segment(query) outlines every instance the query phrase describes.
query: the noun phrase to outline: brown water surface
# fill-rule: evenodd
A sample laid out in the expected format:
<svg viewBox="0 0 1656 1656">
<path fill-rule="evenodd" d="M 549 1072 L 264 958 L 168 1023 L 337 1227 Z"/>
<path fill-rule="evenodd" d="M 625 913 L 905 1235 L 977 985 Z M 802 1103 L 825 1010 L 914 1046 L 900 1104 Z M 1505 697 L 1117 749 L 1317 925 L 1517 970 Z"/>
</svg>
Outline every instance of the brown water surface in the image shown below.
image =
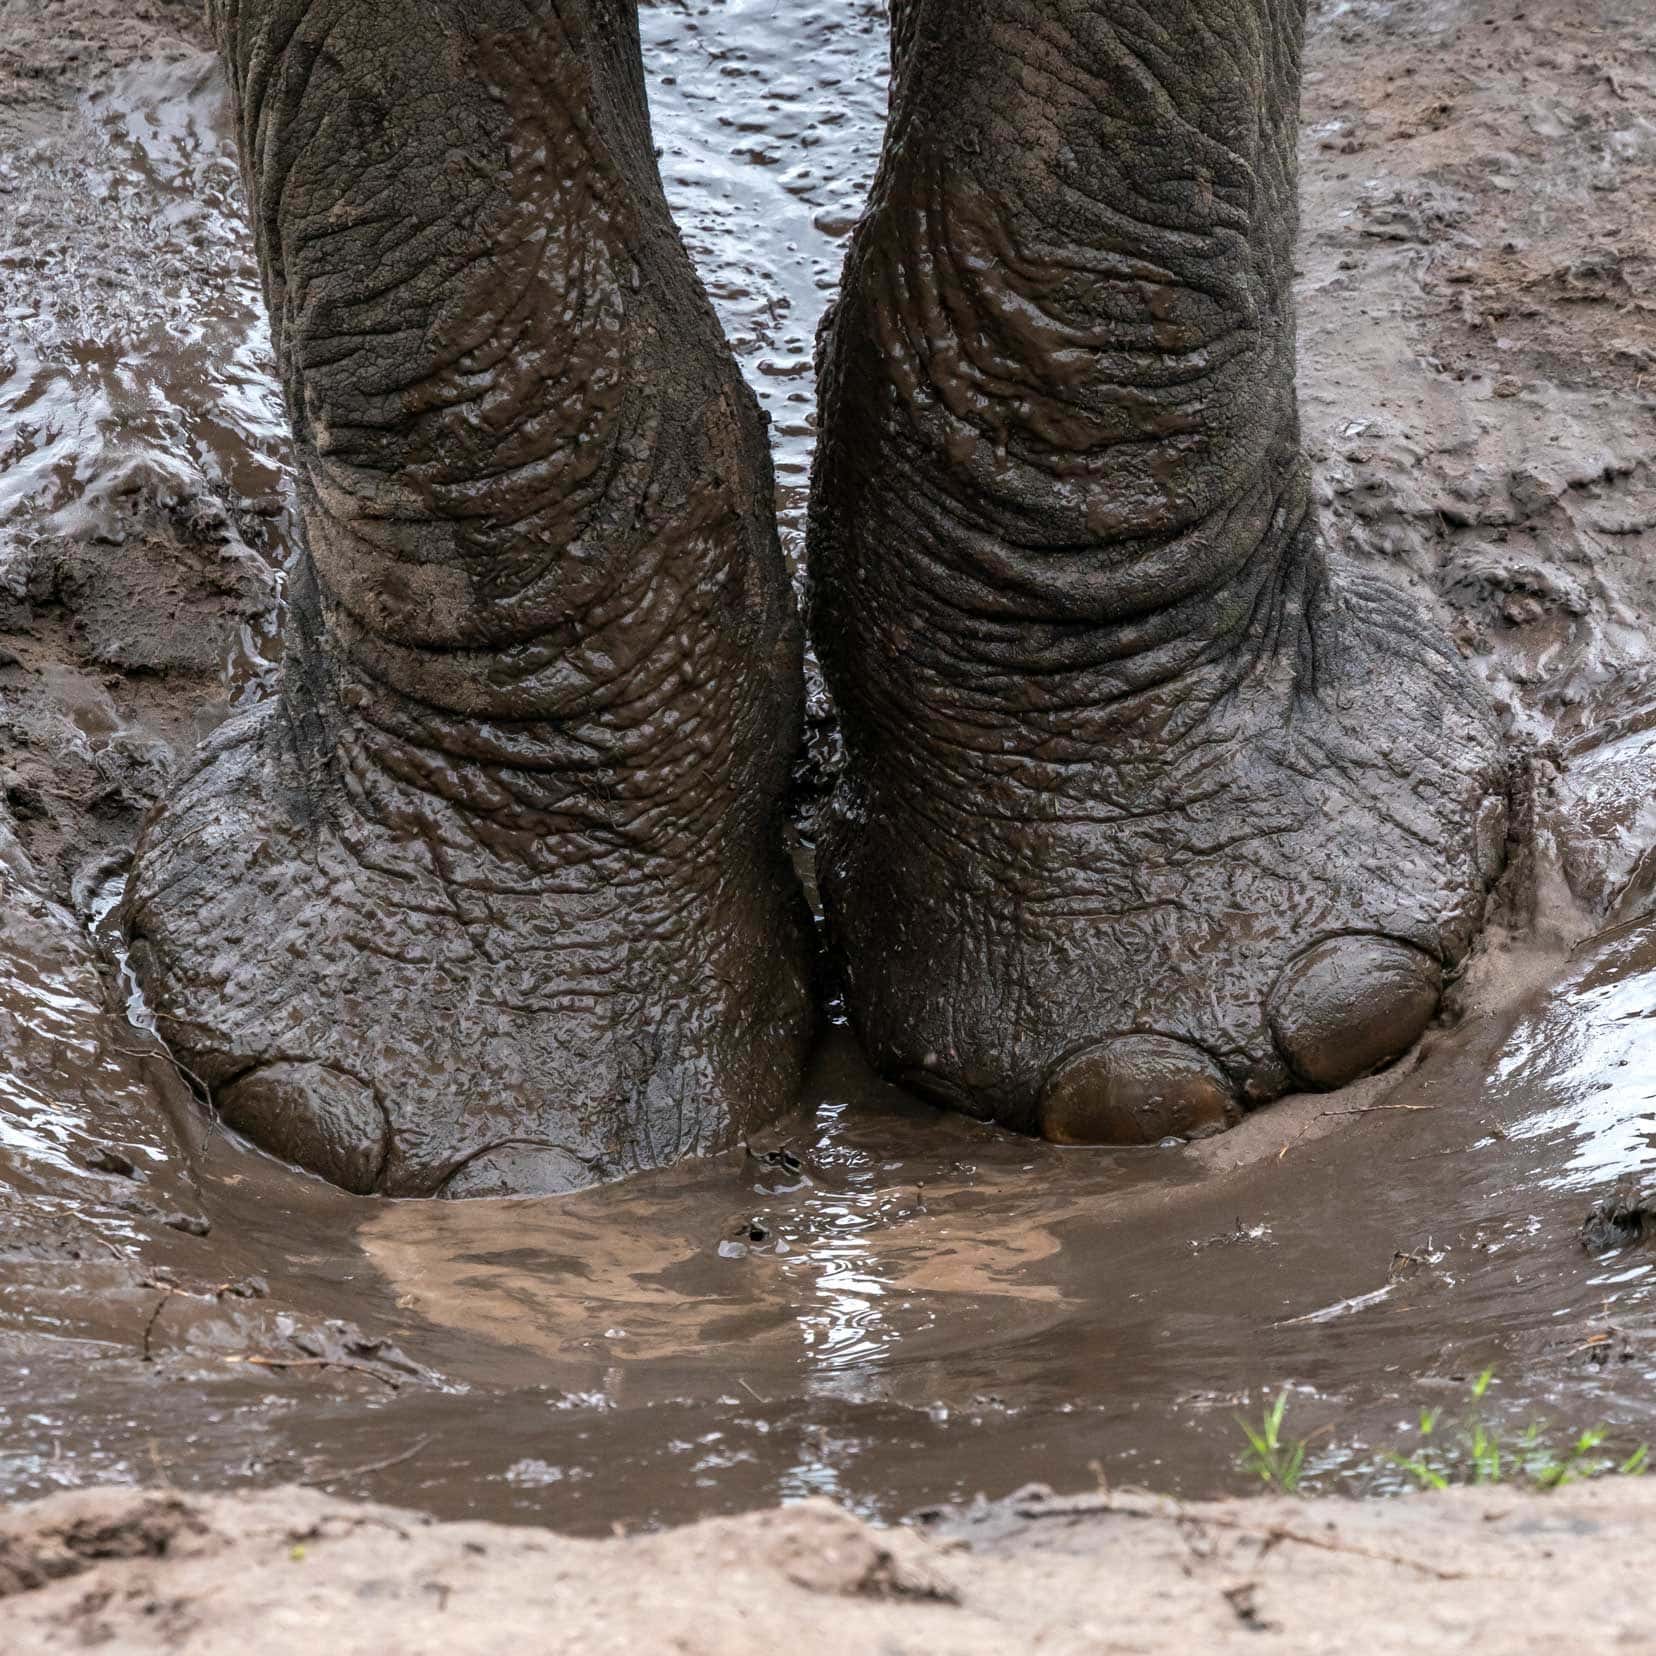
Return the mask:
<svg viewBox="0 0 1656 1656">
<path fill-rule="evenodd" d="M 870 1079 L 843 1034 L 822 1053 L 804 1110 L 754 1149 L 558 1200 L 394 1204 L 347 1198 L 217 1135 L 175 1199 L 212 1221 L 208 1238 L 179 1233 L 135 1280 L 120 1231 L 88 1196 L 85 1151 L 110 1139 L 60 1111 L 9 1138 L 17 1175 L 115 1245 L 71 1259 L 13 1261 L 0 1295 L 0 1338 L 20 1359 L 0 1405 L 0 1494 L 17 1495 L 113 1476 L 213 1487 L 369 1469 L 336 1484 L 453 1515 L 507 1516 L 595 1532 L 823 1492 L 885 1517 L 1038 1479 L 1075 1488 L 1095 1473 L 1192 1494 L 1238 1487 L 1236 1421 L 1287 1384 L 1295 1431 L 1314 1434 L 1313 1478 L 1332 1488 L 1397 1485 L 1375 1451 L 1407 1440 L 1419 1408 L 1464 1403 L 1470 1377 L 1493 1365 L 1492 1415 L 1516 1427 L 1539 1414 L 1575 1429 L 1605 1421 L 1628 1446 L 1656 1432 L 1651 1258 L 1637 1248 L 1590 1256 L 1577 1235 L 1590 1203 L 1656 1164 L 1656 939 L 1637 930 L 1606 940 L 1518 1012 L 1475 1017 L 1409 1075 L 1337 1096 L 1288 1100 L 1206 1147 L 1107 1153 L 1035 1145 L 934 1110 Z M 97 1103 L 132 1094 L 75 987 L 14 977 L 0 999 L 35 1006 L 37 1053 L 58 1047 L 57 1079 Z M 269 1291 L 245 1300 L 224 1285 L 257 1275 Z"/>
</svg>

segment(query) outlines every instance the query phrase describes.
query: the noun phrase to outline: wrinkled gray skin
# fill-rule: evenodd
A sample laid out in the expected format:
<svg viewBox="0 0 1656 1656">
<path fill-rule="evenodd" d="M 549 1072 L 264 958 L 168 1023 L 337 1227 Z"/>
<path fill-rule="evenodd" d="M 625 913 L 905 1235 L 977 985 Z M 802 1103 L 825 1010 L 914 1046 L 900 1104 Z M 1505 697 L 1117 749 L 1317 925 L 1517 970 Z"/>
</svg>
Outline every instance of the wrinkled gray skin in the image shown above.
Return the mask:
<svg viewBox="0 0 1656 1656">
<path fill-rule="evenodd" d="M 212 739 L 140 843 L 126 908 L 135 964 L 167 1038 L 227 1120 L 270 1149 L 358 1192 L 470 1194 L 562 1189 L 728 1144 L 772 1117 L 796 1092 L 810 1035 L 802 903 L 783 844 L 781 802 L 801 716 L 800 630 L 776 538 L 765 431 L 673 229 L 653 159 L 632 0 L 213 0 L 210 13 L 231 83 L 259 257 L 294 435 L 307 549 L 293 577 L 289 652 L 279 697 Z"/>
<path fill-rule="evenodd" d="M 135 963 L 170 1040 L 230 1121 L 270 1148 L 360 1192 L 471 1194 L 564 1188 L 724 1144 L 791 1104 L 810 1034 L 799 901 L 781 846 L 780 802 L 799 723 L 799 639 L 773 531 L 764 433 L 671 228 L 652 158 L 631 0 L 214 0 L 296 447 L 308 546 L 293 583 L 293 641 L 280 697 L 218 735 L 145 833 L 126 901 Z M 1313 521 L 1297 430 L 1291 301 L 1300 0 L 902 0 L 888 149 L 828 335 L 810 549 L 814 635 L 844 718 L 848 755 L 820 850 L 826 903 L 857 1029 L 880 1067 L 952 1106 L 1063 1140 L 1128 1143 L 1213 1130 L 1296 1082 L 1333 1086 L 1407 1048 L 1473 939 L 1504 842 L 1503 763 L 1490 715 L 1450 654 L 1393 591 L 1331 571 Z"/>
<path fill-rule="evenodd" d="M 1332 567 L 1314 519 L 1297 418 L 1292 294 L 1302 0 L 898 0 L 891 123 L 878 179 L 824 343 L 821 432 L 810 534 L 811 632 L 840 709 L 849 753 L 819 850 L 824 898 L 857 1030 L 879 1067 L 937 1100 L 1063 1141 L 1141 1142 L 1213 1131 L 1294 1085 L 1336 1086 L 1400 1054 L 1421 1034 L 1479 927 L 1505 842 L 1505 767 L 1492 715 L 1453 654 L 1394 589 Z"/>
</svg>

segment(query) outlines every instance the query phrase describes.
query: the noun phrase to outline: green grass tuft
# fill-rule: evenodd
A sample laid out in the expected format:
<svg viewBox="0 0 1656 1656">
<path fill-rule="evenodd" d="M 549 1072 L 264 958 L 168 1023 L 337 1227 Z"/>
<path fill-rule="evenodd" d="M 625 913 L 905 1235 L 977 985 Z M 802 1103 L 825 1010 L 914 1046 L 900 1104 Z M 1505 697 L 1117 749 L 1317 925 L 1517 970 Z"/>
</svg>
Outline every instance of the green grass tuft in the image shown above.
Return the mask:
<svg viewBox="0 0 1656 1656">
<path fill-rule="evenodd" d="M 1471 1383 L 1468 1409 L 1447 1423 L 1440 1408 L 1423 1409 L 1418 1415 L 1418 1442 L 1389 1451 L 1381 1458 L 1424 1490 L 1441 1490 L 1456 1486 L 1520 1486 L 1548 1492 L 1585 1478 L 1609 1475 L 1640 1476 L 1650 1468 L 1650 1445 L 1643 1444 L 1621 1459 L 1603 1451 L 1609 1433 L 1600 1425 L 1558 1439 L 1541 1421 L 1533 1422 L 1517 1435 L 1508 1434 L 1483 1409 L 1495 1379 L 1493 1368 L 1485 1370 Z M 1284 1430 L 1289 1393 L 1285 1388 L 1256 1424 L 1237 1416 L 1246 1444 L 1237 1463 L 1275 1492 L 1301 1494 L 1308 1439 L 1289 1437 Z"/>
<path fill-rule="evenodd" d="M 1238 1460 L 1243 1469 L 1252 1470 L 1269 1487 L 1283 1494 L 1295 1494 L 1299 1491 L 1307 1445 L 1306 1439 L 1289 1440 L 1282 1437 L 1282 1429 L 1289 1394 L 1285 1389 L 1264 1414 L 1258 1428 L 1238 1415 L 1237 1422 L 1247 1438 L 1247 1446 Z"/>
</svg>

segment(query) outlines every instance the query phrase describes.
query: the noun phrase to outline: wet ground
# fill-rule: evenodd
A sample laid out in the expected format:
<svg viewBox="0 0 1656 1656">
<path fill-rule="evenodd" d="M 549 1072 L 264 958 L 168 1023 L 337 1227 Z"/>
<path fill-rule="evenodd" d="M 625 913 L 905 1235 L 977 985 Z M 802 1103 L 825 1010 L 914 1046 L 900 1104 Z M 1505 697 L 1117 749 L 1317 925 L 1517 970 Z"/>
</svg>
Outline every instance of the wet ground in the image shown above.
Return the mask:
<svg viewBox="0 0 1656 1656">
<path fill-rule="evenodd" d="M 279 652 L 280 557 L 291 536 L 281 423 L 211 67 L 188 7 L 73 0 L 52 11 L 0 0 L 0 1012 L 0 1499 L 114 1479 L 219 1489 L 302 1479 L 443 1514 L 533 1520 L 592 1533 L 822 1493 L 882 1517 L 1042 1479 L 1066 1489 L 1127 1480 L 1195 1496 L 1241 1487 L 1236 1419 L 1285 1387 L 1323 1487 L 1396 1488 L 1382 1453 L 1492 1365 L 1491 1414 L 1612 1426 L 1616 1444 L 1656 1439 L 1656 1252 L 1582 1248 L 1587 1210 L 1656 1172 L 1656 928 L 1652 928 L 1647 589 L 1656 579 L 1656 313 L 1646 300 L 1656 160 L 1656 25 L 1626 4 L 1325 3 L 1312 18 L 1301 300 L 1308 425 L 1336 538 L 1436 604 L 1534 752 L 1503 922 L 1461 997 L 1463 1016 L 1402 1071 L 1328 1098 L 1288 1099 L 1207 1146 L 1124 1153 L 1065 1150 L 999 1135 L 873 1082 L 842 1031 L 823 1050 L 802 1112 L 744 1153 L 558 1201 L 433 1204 L 357 1201 L 280 1167 L 219 1133 L 128 1006 L 104 920 L 136 822 L 193 736 L 266 687 Z M 877 147 L 886 39 L 873 0 L 652 5 L 643 14 L 664 178 L 733 341 L 774 422 L 783 536 L 796 553 L 811 439 L 811 340 Z"/>
<path fill-rule="evenodd" d="M 823 1053 L 805 1111 L 754 1149 L 556 1202 L 365 1203 L 293 1175 L 221 1136 L 208 1142 L 187 1179 L 107 1042 L 62 976 L 11 986 L 38 1004 L 34 1075 L 57 1045 L 57 1081 L 87 1101 L 79 1115 L 14 1096 L 8 1151 L 35 1211 L 62 1217 L 56 1244 L 9 1249 L 0 1290 L 0 1341 L 13 1361 L 0 1400 L 0 1491 L 15 1496 L 114 1477 L 216 1488 L 307 1478 L 452 1516 L 517 1517 L 588 1532 L 748 1507 L 815 1492 L 883 1517 L 1036 1480 L 1090 1487 L 1095 1473 L 1192 1495 L 1239 1487 L 1235 1417 L 1289 1383 L 1294 1430 L 1314 1435 L 1313 1476 L 1327 1488 L 1397 1487 L 1376 1451 L 1409 1442 L 1419 1408 L 1463 1404 L 1471 1376 L 1494 1366 L 1490 1415 L 1517 1428 L 1539 1413 L 1571 1429 L 1606 1421 L 1628 1447 L 1656 1434 L 1656 1261 L 1637 1245 L 1591 1255 L 1578 1234 L 1587 1209 L 1656 1161 L 1656 940 L 1636 930 L 1593 944 L 1564 979 L 1515 1014 L 1477 1014 L 1410 1073 L 1335 1097 L 1292 1099 L 1206 1147 L 1102 1155 L 1026 1143 L 934 1111 L 870 1081 L 842 1036 Z"/>
</svg>

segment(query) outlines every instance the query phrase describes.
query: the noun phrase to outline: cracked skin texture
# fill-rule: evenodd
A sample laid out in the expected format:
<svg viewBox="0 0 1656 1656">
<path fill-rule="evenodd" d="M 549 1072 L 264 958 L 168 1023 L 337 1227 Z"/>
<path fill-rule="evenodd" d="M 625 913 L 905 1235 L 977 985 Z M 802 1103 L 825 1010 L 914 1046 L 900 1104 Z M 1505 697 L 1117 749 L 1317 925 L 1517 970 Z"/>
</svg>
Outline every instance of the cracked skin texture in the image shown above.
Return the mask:
<svg viewBox="0 0 1656 1656">
<path fill-rule="evenodd" d="M 144 831 L 124 905 L 134 964 L 166 1038 L 229 1122 L 269 1149 L 357 1192 L 454 1195 L 559 1190 L 729 1144 L 793 1102 L 810 1035 L 802 903 L 782 842 L 781 800 L 800 722 L 800 632 L 774 530 L 765 432 L 671 225 L 652 154 L 631 0 L 212 0 L 209 13 L 229 74 L 262 274 L 294 437 L 306 546 L 292 573 L 289 651 L 278 697 L 215 735 Z"/>
<path fill-rule="evenodd" d="M 822 345 L 821 433 L 809 533 L 811 631 L 843 720 L 848 753 L 818 849 L 824 899 L 856 1029 L 880 1069 L 944 1104 L 1062 1141 L 1136 1143 L 1203 1134 L 1295 1086 L 1335 1087 L 1402 1054 L 1423 1031 L 1476 936 L 1505 845 L 1506 761 L 1491 711 L 1452 651 L 1397 590 L 1334 565 L 1315 523 L 1297 419 L 1292 281 L 1302 9 L 1291 0 L 902 0 L 890 125 L 879 172 Z"/>
<path fill-rule="evenodd" d="M 630 2 L 215 0 L 293 432 L 308 547 L 294 575 L 292 645 L 280 696 L 209 743 L 141 842 L 125 910 L 136 965 L 169 1039 L 236 1127 L 351 1189 L 402 1194 L 561 1189 L 728 1143 L 790 1102 L 810 1030 L 799 903 L 781 848 L 779 804 L 799 722 L 799 642 L 773 532 L 764 435 L 670 225 L 652 155 Z M 1297 423 L 1290 288 L 1301 14 L 1295 0 L 902 0 L 888 147 L 826 343 L 810 552 L 815 637 L 844 719 L 848 756 L 821 848 L 824 895 L 856 1025 L 879 1066 L 941 1102 L 1067 1142 L 1136 1142 L 1211 1132 L 1293 1085 L 1335 1086 L 1399 1055 L 1422 1031 L 1473 941 L 1504 845 L 1504 755 L 1489 711 L 1452 654 L 1393 589 L 1332 568 L 1312 516 Z"/>
</svg>

